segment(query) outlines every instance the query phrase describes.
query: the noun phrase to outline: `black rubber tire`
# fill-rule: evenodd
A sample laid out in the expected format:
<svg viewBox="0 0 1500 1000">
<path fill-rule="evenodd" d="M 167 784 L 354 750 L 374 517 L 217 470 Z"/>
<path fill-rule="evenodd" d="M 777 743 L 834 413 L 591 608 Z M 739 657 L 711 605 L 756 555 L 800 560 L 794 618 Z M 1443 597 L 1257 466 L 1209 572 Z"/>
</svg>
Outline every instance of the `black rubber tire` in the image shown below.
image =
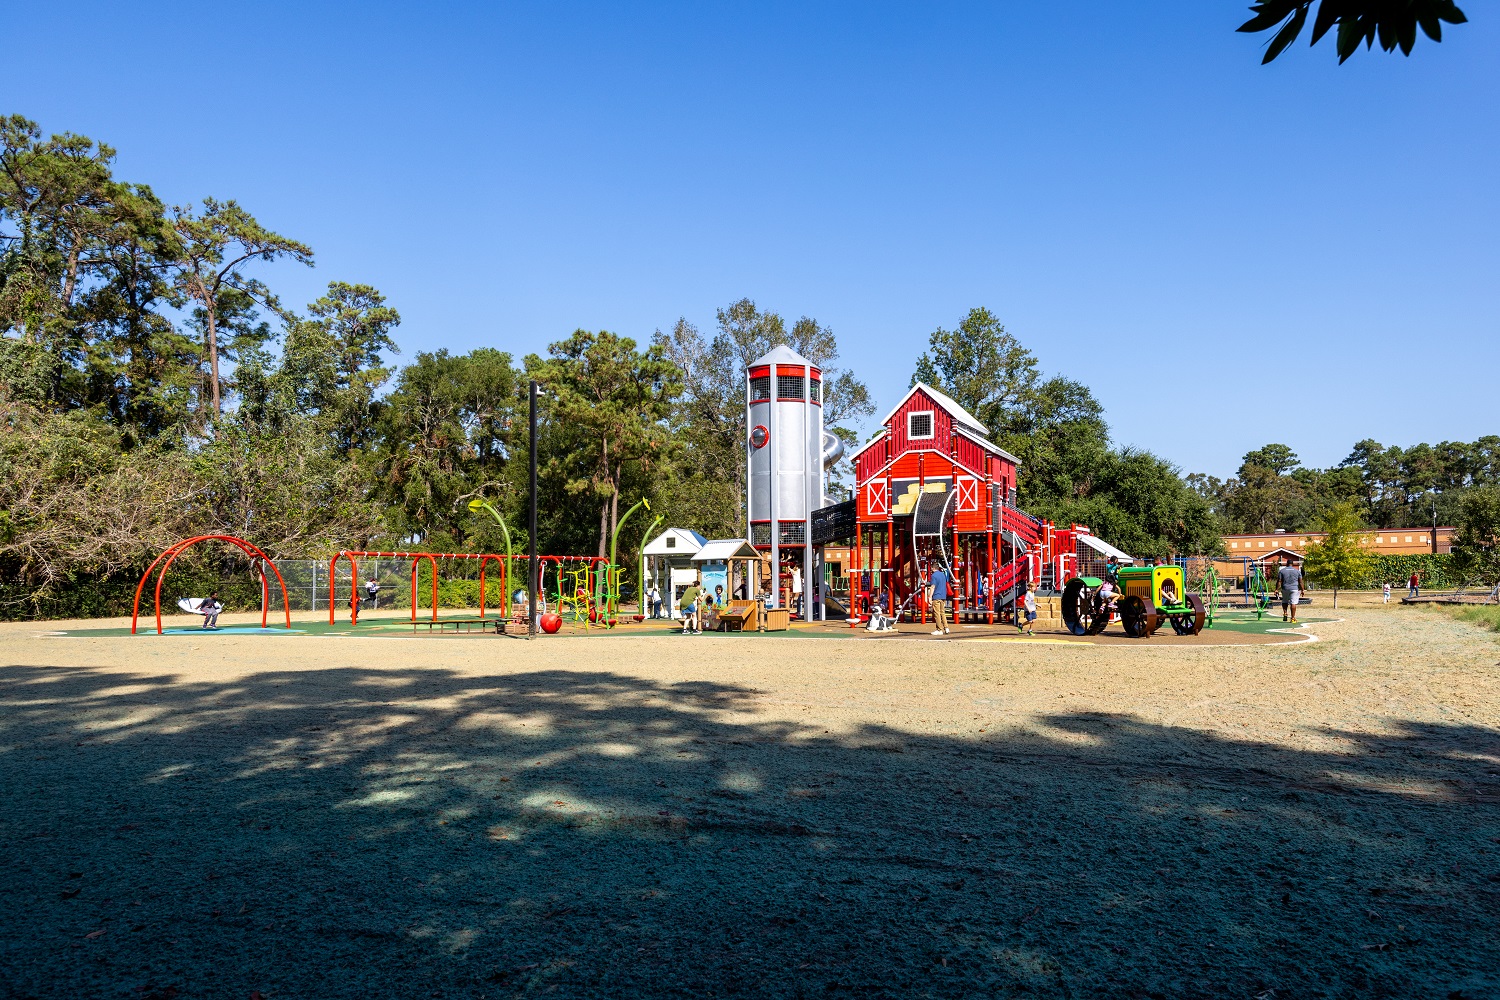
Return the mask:
<svg viewBox="0 0 1500 1000">
<path fill-rule="evenodd" d="M 1142 638 L 1149 635 L 1148 615 L 1144 601 L 1139 596 L 1125 597 L 1120 603 L 1120 615 L 1123 628 L 1128 636 L 1134 638 Z"/>
<path fill-rule="evenodd" d="M 1204 627 L 1207 617 L 1204 603 L 1199 596 L 1190 594 L 1187 598 L 1187 603 L 1194 611 L 1190 634 L 1196 635 L 1200 633 Z"/>
<path fill-rule="evenodd" d="M 1088 623 L 1082 613 L 1082 605 L 1092 602 L 1092 596 L 1083 580 L 1075 577 L 1067 583 L 1063 593 L 1061 611 L 1064 624 L 1072 635 L 1083 636 L 1088 634 Z"/>
</svg>

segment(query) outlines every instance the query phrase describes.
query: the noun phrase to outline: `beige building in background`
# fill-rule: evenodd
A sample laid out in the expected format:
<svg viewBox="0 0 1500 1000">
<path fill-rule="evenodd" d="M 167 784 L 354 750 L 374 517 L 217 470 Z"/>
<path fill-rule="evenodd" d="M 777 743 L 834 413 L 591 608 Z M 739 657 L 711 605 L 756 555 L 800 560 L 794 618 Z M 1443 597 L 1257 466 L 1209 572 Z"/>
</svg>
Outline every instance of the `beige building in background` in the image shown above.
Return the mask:
<svg viewBox="0 0 1500 1000">
<path fill-rule="evenodd" d="M 1451 552 L 1455 528 L 1441 526 L 1436 529 L 1435 543 L 1432 528 L 1384 529 L 1373 529 L 1365 533 L 1367 549 L 1380 555 L 1396 555 Z M 1326 535 L 1318 532 L 1275 532 L 1264 534 L 1223 535 L 1225 550 L 1232 557 L 1261 558 L 1280 547 L 1301 553 L 1322 540 Z"/>
</svg>

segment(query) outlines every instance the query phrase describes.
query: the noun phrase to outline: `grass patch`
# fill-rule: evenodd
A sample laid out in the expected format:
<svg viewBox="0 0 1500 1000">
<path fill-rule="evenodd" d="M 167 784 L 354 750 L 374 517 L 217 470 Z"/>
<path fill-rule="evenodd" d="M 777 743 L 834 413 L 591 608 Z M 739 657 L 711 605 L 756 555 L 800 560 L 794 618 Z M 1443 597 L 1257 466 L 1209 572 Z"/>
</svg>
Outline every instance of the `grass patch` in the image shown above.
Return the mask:
<svg viewBox="0 0 1500 1000">
<path fill-rule="evenodd" d="M 1500 633 L 1500 605 L 1444 605 L 1430 604 L 1421 606 L 1427 610 L 1441 612 L 1459 620 L 1475 624 L 1494 632 Z"/>
</svg>

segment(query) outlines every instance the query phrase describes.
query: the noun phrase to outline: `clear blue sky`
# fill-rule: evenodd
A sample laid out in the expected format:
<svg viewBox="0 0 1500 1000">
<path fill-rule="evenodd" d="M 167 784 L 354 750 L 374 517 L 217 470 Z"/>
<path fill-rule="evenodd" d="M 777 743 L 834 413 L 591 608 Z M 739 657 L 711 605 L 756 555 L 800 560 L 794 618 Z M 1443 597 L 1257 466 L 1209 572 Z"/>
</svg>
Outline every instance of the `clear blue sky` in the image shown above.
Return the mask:
<svg viewBox="0 0 1500 1000">
<path fill-rule="evenodd" d="M 1363 436 L 1401 444 L 1493 434 L 1500 325 L 1500 10 L 1483 0 L 1462 3 L 1473 20 L 1407 58 L 1362 52 L 1340 68 L 1327 40 L 1260 67 L 1262 39 L 1234 33 L 1248 3 L 1184 0 L 1151 4 L 364 4 L 26 4 L 7 12 L 3 109 L 116 144 L 121 176 L 150 183 L 169 202 L 233 196 L 268 225 L 315 248 L 316 271 L 277 266 L 264 275 L 290 302 L 307 302 L 332 278 L 375 284 L 401 312 L 403 352 L 496 346 L 520 356 L 583 326 L 644 338 L 682 315 L 708 330 L 716 308 L 744 295 L 791 318 L 807 314 L 835 328 L 848 361 L 888 407 L 901 395 L 929 331 L 985 304 L 1053 370 L 1085 381 L 1103 401 L 1117 441 L 1150 448 L 1189 470 L 1231 475 L 1244 451 L 1271 440 L 1289 443 L 1308 464 L 1333 465 Z"/>
</svg>

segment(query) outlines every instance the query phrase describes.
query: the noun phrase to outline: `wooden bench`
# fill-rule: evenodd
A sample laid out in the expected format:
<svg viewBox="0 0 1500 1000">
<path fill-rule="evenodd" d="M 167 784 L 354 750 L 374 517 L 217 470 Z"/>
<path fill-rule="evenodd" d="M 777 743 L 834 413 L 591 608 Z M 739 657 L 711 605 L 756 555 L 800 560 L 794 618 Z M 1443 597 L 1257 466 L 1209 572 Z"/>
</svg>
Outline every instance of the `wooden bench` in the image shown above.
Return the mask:
<svg viewBox="0 0 1500 1000">
<path fill-rule="evenodd" d="M 745 600 L 731 600 L 725 609 L 717 614 L 717 628 L 721 631 L 755 631 L 758 627 L 759 606 L 757 602 Z"/>
<path fill-rule="evenodd" d="M 477 618 L 475 619 L 456 619 L 420 620 L 411 622 L 414 633 L 425 626 L 429 633 L 435 630 L 440 634 L 445 634 L 451 629 L 455 634 L 493 631 L 497 634 L 505 634 L 505 620 L 498 618 Z"/>
</svg>

